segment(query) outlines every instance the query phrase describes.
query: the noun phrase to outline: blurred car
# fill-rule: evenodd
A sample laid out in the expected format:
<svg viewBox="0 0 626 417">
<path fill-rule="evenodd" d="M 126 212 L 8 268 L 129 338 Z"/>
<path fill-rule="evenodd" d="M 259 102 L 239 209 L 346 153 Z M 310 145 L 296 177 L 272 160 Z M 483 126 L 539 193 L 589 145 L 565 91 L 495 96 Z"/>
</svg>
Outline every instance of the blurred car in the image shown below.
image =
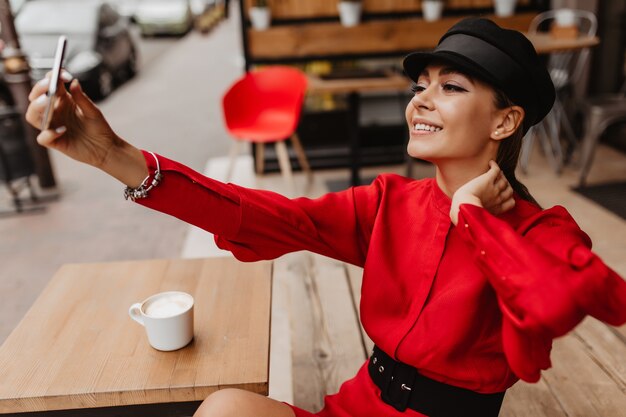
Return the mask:
<svg viewBox="0 0 626 417">
<path fill-rule="evenodd" d="M 20 38 L 22 49 L 29 59 L 32 79 L 37 80 L 43 78 L 52 66 L 58 37 L 61 33 L 67 36 L 68 42 L 64 66 L 74 77 L 79 79 L 87 94 L 97 100 L 109 95 L 117 83 L 134 76 L 138 69 L 137 48 L 129 29 L 129 22 L 120 16 L 109 4 L 96 0 L 38 0 L 27 2 L 14 22 Z"/>
<path fill-rule="evenodd" d="M 178 35 L 184 35 L 192 28 L 193 22 L 193 16 L 189 0 L 142 0 L 138 5 L 135 12 L 135 20 L 139 27 L 142 35 L 146 36 L 159 34 Z"/>
<path fill-rule="evenodd" d="M 216 0 L 189 0 L 189 2 L 192 14 L 196 18 L 200 16 L 210 8 L 216 4 Z"/>
<path fill-rule="evenodd" d="M 10 0 L 9 2 L 12 13 L 15 16 L 20 12 L 22 7 L 23 7 L 26 0 Z"/>
<path fill-rule="evenodd" d="M 135 22 L 135 13 L 140 0 L 107 0 L 116 10 L 120 15 L 128 19 L 133 23 Z"/>
</svg>

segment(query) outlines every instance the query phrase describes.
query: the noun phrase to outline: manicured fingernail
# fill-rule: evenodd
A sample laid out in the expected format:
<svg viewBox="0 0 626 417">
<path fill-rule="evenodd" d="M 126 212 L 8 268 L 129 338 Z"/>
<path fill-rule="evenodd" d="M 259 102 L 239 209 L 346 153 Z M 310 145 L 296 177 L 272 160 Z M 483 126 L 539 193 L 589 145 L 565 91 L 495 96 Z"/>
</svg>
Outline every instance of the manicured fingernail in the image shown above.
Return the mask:
<svg viewBox="0 0 626 417">
<path fill-rule="evenodd" d="M 48 94 L 43 94 L 41 95 L 35 99 L 34 103 L 37 104 L 37 105 L 46 103 L 49 98 L 47 95 Z"/>
<path fill-rule="evenodd" d="M 69 82 L 73 80 L 74 78 L 72 75 L 72 74 L 67 71 L 63 70 L 61 74 L 61 79 L 65 82 Z"/>
<path fill-rule="evenodd" d="M 50 81 L 49 78 L 43 78 L 37 82 L 38 85 L 44 87 L 48 85 L 49 85 Z"/>
<path fill-rule="evenodd" d="M 59 134 L 65 133 L 67 129 L 65 126 L 59 126 L 61 127 L 57 127 L 55 130 L 56 133 Z"/>
</svg>

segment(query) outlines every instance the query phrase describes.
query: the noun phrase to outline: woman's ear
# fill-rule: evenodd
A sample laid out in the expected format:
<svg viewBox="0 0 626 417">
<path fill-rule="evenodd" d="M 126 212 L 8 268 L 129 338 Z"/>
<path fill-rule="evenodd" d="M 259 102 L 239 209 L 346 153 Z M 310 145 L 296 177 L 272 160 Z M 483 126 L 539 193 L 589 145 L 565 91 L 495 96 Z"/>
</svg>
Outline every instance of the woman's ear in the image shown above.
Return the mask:
<svg viewBox="0 0 626 417">
<path fill-rule="evenodd" d="M 496 140 L 502 140 L 512 135 L 522 123 L 525 116 L 525 112 L 523 108 L 519 106 L 512 106 L 501 110 L 497 118 L 498 122 L 493 130 L 491 134 L 491 139 Z"/>
</svg>

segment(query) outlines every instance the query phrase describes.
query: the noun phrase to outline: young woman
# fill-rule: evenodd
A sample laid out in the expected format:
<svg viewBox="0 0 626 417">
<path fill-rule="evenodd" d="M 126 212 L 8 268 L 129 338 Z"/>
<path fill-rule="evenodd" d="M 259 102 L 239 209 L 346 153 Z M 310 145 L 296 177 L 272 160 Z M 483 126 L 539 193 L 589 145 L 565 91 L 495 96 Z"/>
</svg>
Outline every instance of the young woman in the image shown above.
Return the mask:
<svg viewBox="0 0 626 417">
<path fill-rule="evenodd" d="M 541 370 L 549 368 L 551 340 L 570 331 L 587 314 L 614 325 L 626 323 L 626 283 L 590 251 L 591 241 L 562 206 L 542 210 L 514 174 L 524 133 L 548 113 L 554 100 L 554 86 L 529 41 L 519 32 L 502 29 L 489 20 L 471 18 L 458 23 L 444 35 L 434 52 L 410 54 L 404 61 L 405 72 L 415 83 L 415 94 L 405 110 L 410 135 L 408 154 L 436 164 L 436 178 L 415 180 L 395 175 L 381 175 L 370 185 L 328 194 L 316 200 L 301 198 L 291 200 L 271 192 L 248 189 L 211 180 L 174 161 L 137 149 L 117 136 L 75 81 L 60 95 L 52 129 L 41 132 L 38 142 L 103 170 L 127 185 L 126 197 L 215 233 L 217 244 L 244 261 L 271 259 L 291 251 L 308 250 L 364 267 L 361 314 L 364 327 L 377 347 L 355 377 L 343 384 L 338 393 L 327 397 L 321 417 L 373 416 L 497 416 L 505 391 L 518 380 L 538 381 Z M 304 410 L 244 391 L 221 390 L 207 398 L 197 412 L 198 416 L 276 417 L 311 416 Z M 46 80 L 33 87 L 27 120 L 38 127 L 46 101 Z"/>
</svg>

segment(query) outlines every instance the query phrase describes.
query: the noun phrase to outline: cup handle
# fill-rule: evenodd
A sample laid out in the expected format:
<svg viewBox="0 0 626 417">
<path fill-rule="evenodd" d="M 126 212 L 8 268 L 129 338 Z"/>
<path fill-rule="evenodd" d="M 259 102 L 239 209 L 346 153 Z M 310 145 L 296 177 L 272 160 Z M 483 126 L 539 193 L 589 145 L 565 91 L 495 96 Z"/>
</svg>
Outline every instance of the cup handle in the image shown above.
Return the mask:
<svg viewBox="0 0 626 417">
<path fill-rule="evenodd" d="M 143 317 L 141 311 L 141 303 L 135 303 L 129 307 L 129 314 L 131 318 L 143 326 L 145 326 L 143 319 Z"/>
</svg>

